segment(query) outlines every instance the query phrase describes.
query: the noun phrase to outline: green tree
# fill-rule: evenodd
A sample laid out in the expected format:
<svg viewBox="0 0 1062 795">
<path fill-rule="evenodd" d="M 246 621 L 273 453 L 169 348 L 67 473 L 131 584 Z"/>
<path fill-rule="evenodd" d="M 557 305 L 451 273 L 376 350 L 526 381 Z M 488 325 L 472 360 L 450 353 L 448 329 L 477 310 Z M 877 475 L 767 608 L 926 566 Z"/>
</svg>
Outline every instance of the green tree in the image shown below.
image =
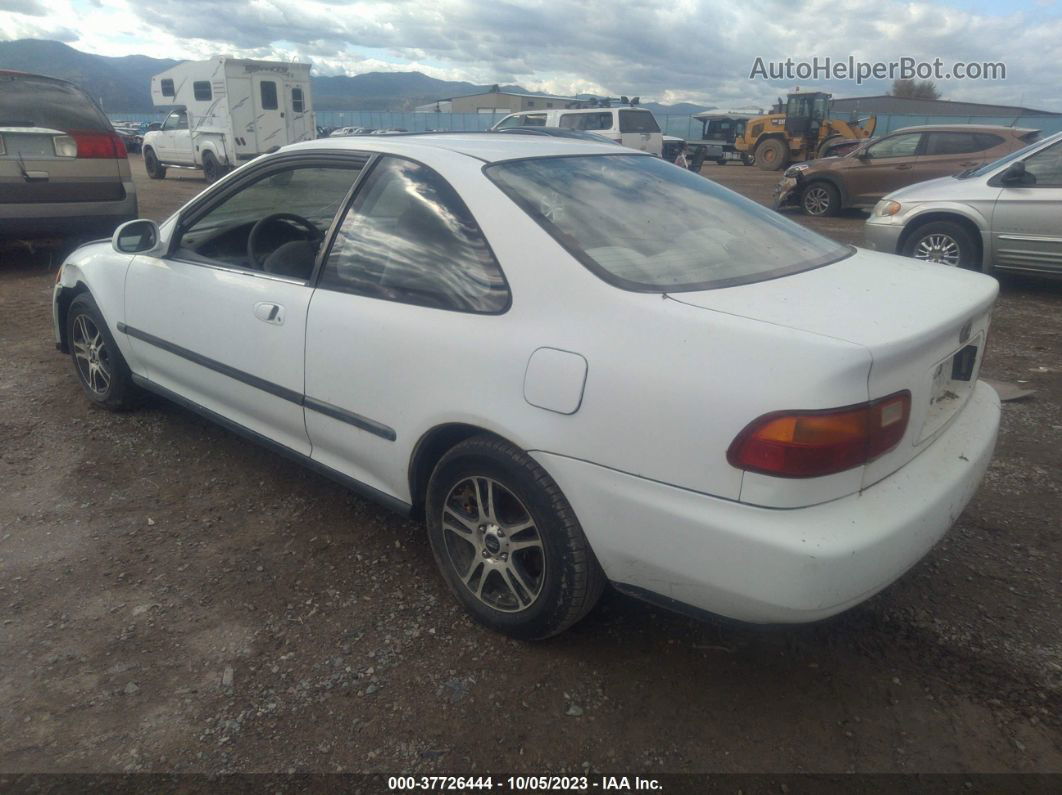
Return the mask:
<svg viewBox="0 0 1062 795">
<path fill-rule="evenodd" d="M 892 96 L 898 97 L 935 100 L 940 98 L 941 94 L 932 80 L 895 79 L 890 92 Z"/>
</svg>

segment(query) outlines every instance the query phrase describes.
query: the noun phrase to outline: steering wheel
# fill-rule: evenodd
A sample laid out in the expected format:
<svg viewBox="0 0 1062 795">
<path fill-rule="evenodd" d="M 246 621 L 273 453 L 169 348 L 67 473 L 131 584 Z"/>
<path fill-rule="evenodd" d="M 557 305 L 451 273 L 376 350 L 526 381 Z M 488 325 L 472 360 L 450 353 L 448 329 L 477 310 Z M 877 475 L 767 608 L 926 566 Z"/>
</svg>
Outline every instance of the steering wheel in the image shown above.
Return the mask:
<svg viewBox="0 0 1062 795">
<path fill-rule="evenodd" d="M 263 228 L 276 221 L 286 221 L 303 228 L 308 234 L 308 242 L 317 244 L 323 239 L 323 235 L 312 222 L 298 215 L 290 213 L 276 213 L 260 219 L 252 228 L 247 240 L 247 254 L 252 267 L 262 269 L 264 265 L 264 260 L 259 260 L 256 251 L 256 244 Z"/>
</svg>

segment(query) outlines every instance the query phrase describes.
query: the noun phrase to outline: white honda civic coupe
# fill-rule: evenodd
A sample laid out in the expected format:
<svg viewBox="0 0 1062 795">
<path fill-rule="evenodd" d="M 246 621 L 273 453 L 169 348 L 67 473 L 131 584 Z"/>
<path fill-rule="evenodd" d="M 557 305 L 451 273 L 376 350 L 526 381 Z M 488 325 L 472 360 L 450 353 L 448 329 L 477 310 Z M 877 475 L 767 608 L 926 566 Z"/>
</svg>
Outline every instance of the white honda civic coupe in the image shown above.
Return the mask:
<svg viewBox="0 0 1062 795">
<path fill-rule="evenodd" d="M 216 183 L 165 222 L 135 221 L 73 253 L 60 269 L 54 295 L 54 330 L 90 401 L 114 410 L 131 406 L 142 391 L 154 392 L 306 464 L 403 513 L 424 517 L 432 550 L 448 587 L 477 621 L 518 638 L 541 638 L 563 630 L 588 612 L 605 585 L 673 608 L 716 613 L 751 622 L 805 622 L 836 614 L 884 588 L 925 555 L 961 513 L 989 465 L 1001 412 L 995 391 L 977 380 L 998 283 L 987 276 L 839 245 L 687 170 L 645 154 L 565 139 L 483 134 L 440 134 L 316 140 L 258 158 Z"/>
</svg>

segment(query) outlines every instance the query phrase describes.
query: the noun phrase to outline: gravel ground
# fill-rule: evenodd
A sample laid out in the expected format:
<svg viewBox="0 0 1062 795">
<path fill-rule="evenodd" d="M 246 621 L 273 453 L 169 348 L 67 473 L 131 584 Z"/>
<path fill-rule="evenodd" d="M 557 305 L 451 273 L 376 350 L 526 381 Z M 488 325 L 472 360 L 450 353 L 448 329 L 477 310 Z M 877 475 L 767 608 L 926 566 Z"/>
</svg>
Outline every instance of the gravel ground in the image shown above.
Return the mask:
<svg viewBox="0 0 1062 795">
<path fill-rule="evenodd" d="M 983 374 L 1036 389 L 1034 397 L 1005 405 L 997 456 L 980 491 L 944 541 L 907 576 L 867 603 L 826 622 L 804 627 L 763 627 L 686 619 L 609 592 L 588 619 L 557 639 L 529 646 L 480 630 L 459 612 L 436 573 L 422 528 L 161 400 L 126 415 L 93 410 L 81 396 L 70 362 L 53 350 L 48 312 L 53 271 L 36 255 L 9 249 L 0 256 L 0 483 L 0 771 L 337 771 L 491 773 L 638 772 L 1062 772 L 1062 568 L 1062 289 L 1055 283 L 1007 280 L 997 307 Z M 160 219 L 204 187 L 196 171 L 152 183 L 134 158 L 143 214 Z M 703 173 L 766 203 L 777 176 L 741 166 L 706 166 Z M 855 213 L 812 224 L 842 241 L 860 242 L 863 216 Z"/>
</svg>

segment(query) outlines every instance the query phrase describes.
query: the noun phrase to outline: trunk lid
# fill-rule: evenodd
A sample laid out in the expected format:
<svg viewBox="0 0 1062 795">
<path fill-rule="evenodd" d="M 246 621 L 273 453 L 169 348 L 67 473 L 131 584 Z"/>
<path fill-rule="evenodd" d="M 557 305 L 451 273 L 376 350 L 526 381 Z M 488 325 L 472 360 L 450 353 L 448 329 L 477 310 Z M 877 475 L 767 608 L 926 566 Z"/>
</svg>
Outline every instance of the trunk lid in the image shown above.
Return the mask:
<svg viewBox="0 0 1062 795">
<path fill-rule="evenodd" d="M 911 395 L 911 410 L 907 431 L 898 446 L 864 467 L 862 484 L 864 489 L 903 466 L 929 444 L 961 410 L 972 393 L 984 351 L 992 307 L 999 289 L 995 280 L 979 274 L 885 254 L 858 250 L 854 256 L 827 266 L 774 280 L 722 289 L 672 294 L 668 297 L 687 304 L 841 340 L 865 347 L 872 358 L 867 397 L 872 400 L 906 389 Z M 828 406 L 778 406 L 778 410 L 832 408 Z"/>
</svg>

